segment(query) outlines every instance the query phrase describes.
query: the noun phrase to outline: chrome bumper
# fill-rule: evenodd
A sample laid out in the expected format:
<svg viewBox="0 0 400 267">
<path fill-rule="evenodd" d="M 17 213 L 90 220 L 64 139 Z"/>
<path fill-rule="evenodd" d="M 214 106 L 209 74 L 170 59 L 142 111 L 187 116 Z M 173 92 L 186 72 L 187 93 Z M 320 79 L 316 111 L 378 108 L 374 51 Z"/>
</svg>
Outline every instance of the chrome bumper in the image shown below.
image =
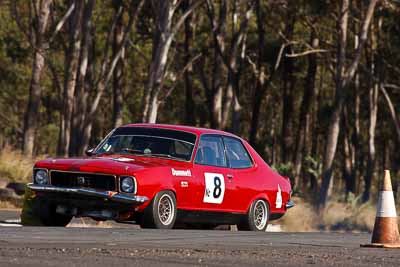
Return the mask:
<svg viewBox="0 0 400 267">
<path fill-rule="evenodd" d="M 286 209 L 289 209 L 295 206 L 295 203 L 293 201 L 289 200 L 286 204 Z"/>
<path fill-rule="evenodd" d="M 50 185 L 39 185 L 30 183 L 26 185 L 30 189 L 34 191 L 41 192 L 67 193 L 96 197 L 109 199 L 109 200 L 121 203 L 132 204 L 141 204 L 147 201 L 149 199 L 144 196 L 132 196 L 122 195 L 118 193 L 111 191 L 99 191 L 94 189 L 84 188 L 78 188 L 58 187 Z"/>
</svg>

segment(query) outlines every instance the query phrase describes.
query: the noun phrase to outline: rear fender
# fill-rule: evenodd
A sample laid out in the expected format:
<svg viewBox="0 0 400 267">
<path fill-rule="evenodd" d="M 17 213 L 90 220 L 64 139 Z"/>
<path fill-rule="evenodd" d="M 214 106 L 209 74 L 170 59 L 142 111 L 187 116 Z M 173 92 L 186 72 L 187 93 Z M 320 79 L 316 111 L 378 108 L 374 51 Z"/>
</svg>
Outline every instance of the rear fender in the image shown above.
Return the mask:
<svg viewBox="0 0 400 267">
<path fill-rule="evenodd" d="M 271 203 L 269 198 L 267 194 L 265 193 L 259 193 L 259 194 L 255 196 L 251 199 L 250 203 L 248 203 L 247 207 L 246 212 L 248 212 L 252 203 L 256 200 L 258 199 L 262 199 L 266 201 L 267 202 L 270 209 L 271 209 Z"/>
</svg>

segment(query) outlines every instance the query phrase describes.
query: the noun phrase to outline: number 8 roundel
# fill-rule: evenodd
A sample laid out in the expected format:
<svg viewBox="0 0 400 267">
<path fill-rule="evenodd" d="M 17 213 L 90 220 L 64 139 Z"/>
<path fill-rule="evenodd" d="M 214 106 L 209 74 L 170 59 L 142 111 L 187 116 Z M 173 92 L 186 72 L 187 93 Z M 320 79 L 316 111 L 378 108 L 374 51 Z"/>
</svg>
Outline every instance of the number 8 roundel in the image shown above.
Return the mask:
<svg viewBox="0 0 400 267">
<path fill-rule="evenodd" d="M 203 202 L 208 203 L 221 204 L 223 201 L 225 189 L 225 184 L 224 177 L 222 174 L 214 173 L 205 173 L 205 191 L 204 195 Z"/>
</svg>

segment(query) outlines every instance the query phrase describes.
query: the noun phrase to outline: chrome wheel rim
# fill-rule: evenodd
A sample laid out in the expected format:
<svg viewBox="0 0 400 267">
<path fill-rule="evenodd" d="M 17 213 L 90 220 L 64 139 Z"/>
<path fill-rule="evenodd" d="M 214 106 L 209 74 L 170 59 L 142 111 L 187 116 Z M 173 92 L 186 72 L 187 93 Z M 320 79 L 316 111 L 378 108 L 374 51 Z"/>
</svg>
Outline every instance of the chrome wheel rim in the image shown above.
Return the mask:
<svg viewBox="0 0 400 267">
<path fill-rule="evenodd" d="M 261 200 L 259 200 L 255 203 L 254 208 L 254 224 L 258 230 L 263 230 L 265 227 L 267 223 L 267 207 L 265 201 Z"/>
<path fill-rule="evenodd" d="M 160 221 L 163 225 L 170 225 L 174 218 L 174 206 L 172 198 L 167 194 L 163 194 L 165 195 L 162 195 L 158 203 L 158 214 Z"/>
</svg>

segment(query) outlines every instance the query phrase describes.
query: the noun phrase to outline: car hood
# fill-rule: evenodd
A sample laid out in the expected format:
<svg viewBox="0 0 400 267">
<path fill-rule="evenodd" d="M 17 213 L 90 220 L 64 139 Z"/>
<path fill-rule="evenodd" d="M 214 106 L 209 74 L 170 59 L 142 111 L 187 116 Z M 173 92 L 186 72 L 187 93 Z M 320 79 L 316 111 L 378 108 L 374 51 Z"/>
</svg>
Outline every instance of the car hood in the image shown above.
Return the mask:
<svg viewBox="0 0 400 267">
<path fill-rule="evenodd" d="M 178 162 L 173 160 L 165 159 L 126 155 L 105 155 L 107 156 L 102 156 L 86 158 L 51 158 L 40 161 L 35 164 L 35 168 L 45 168 L 53 170 L 71 171 L 78 172 L 93 172 L 119 174 L 130 174 L 151 168 L 156 168 L 172 166 L 181 166 L 189 164 L 185 162 Z"/>
</svg>

